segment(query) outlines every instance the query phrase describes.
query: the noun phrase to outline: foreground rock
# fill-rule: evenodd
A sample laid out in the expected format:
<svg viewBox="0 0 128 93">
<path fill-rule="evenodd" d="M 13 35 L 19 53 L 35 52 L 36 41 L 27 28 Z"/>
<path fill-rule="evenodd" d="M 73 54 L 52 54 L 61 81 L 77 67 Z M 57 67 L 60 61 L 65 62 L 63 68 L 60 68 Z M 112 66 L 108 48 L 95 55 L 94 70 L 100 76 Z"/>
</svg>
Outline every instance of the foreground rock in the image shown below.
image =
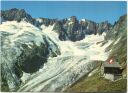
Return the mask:
<svg viewBox="0 0 128 93">
<path fill-rule="evenodd" d="M 14 91 L 20 84 L 22 82 L 21 79 L 20 79 L 23 73 L 24 72 L 29 73 L 33 73 L 39 70 L 47 60 L 48 57 L 54 57 L 61 53 L 60 52 L 58 47 L 49 37 L 44 34 L 37 28 L 30 24 L 26 22 L 22 22 L 18 23 L 14 21 L 9 22 L 9 21 L 0 25 L 0 31 L 2 39 L 1 42 L 2 54 L 1 56 L 2 60 L 1 64 L 2 76 L 2 85 L 5 86 L 9 87 L 10 91 Z"/>
</svg>

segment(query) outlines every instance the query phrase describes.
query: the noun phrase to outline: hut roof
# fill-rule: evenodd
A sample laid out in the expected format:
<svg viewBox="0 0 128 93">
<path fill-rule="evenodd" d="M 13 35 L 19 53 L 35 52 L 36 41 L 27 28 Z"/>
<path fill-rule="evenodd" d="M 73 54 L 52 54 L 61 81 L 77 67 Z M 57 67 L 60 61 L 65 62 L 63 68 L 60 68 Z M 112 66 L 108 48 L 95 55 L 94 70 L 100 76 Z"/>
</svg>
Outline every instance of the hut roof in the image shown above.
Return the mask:
<svg viewBox="0 0 128 93">
<path fill-rule="evenodd" d="M 111 67 L 116 68 L 116 67 L 120 68 L 121 67 L 118 62 L 116 62 L 110 63 L 105 61 L 103 64 L 104 67 Z"/>
</svg>

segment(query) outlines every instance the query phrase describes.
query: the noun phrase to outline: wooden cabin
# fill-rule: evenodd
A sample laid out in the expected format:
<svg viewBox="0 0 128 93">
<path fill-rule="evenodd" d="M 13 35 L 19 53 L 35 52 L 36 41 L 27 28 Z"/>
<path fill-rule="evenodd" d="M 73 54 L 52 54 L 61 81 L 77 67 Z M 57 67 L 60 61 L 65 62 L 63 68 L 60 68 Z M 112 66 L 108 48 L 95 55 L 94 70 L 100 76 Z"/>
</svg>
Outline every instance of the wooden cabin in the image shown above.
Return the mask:
<svg viewBox="0 0 128 93">
<path fill-rule="evenodd" d="M 121 73 L 122 75 L 122 71 L 121 67 L 118 62 L 117 63 L 114 59 L 110 59 L 106 61 L 105 61 L 102 66 L 102 73 L 105 78 L 111 80 L 112 81 L 116 80 L 122 76 Z"/>
</svg>

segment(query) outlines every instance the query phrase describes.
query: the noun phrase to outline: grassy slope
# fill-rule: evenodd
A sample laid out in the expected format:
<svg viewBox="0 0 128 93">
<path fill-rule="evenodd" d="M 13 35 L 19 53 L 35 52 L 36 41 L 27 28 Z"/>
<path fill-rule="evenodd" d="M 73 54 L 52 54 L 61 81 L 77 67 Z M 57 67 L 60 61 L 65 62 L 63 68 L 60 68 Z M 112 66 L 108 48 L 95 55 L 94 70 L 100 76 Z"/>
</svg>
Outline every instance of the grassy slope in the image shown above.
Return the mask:
<svg viewBox="0 0 128 93">
<path fill-rule="evenodd" d="M 82 77 L 82 78 L 80 81 L 75 84 L 66 89 L 66 91 L 71 92 L 113 92 L 111 91 L 116 92 L 122 92 L 126 91 L 126 83 L 127 85 L 126 79 L 121 79 L 117 81 L 113 82 L 103 78 L 102 76 L 101 78 L 100 71 L 99 69 L 96 73 L 91 76 L 87 78 L 86 77 Z"/>
</svg>

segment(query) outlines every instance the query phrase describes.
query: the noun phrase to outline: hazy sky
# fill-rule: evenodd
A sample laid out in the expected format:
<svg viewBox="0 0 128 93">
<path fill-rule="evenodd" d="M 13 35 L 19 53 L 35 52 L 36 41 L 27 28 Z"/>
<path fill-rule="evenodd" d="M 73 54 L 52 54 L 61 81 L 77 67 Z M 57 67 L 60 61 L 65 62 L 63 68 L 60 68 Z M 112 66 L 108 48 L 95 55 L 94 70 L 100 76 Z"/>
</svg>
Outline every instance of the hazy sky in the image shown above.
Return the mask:
<svg viewBox="0 0 128 93">
<path fill-rule="evenodd" d="M 125 14 L 126 14 L 126 6 L 127 6 L 126 2 L 122 1 L 114 1 L 116 2 L 108 1 L 69 1 L 71 2 L 67 1 L 2 1 L 2 10 L 8 10 L 6 9 L 16 8 L 25 9 L 32 17 L 36 17 L 36 18 L 40 17 L 51 18 L 59 18 L 57 19 L 67 18 L 71 16 L 77 16 L 78 19 L 86 18 L 87 19 L 92 20 L 96 22 L 101 22 L 107 20 L 111 23 L 114 23 L 117 19 L 118 21 L 119 17 Z"/>
</svg>

